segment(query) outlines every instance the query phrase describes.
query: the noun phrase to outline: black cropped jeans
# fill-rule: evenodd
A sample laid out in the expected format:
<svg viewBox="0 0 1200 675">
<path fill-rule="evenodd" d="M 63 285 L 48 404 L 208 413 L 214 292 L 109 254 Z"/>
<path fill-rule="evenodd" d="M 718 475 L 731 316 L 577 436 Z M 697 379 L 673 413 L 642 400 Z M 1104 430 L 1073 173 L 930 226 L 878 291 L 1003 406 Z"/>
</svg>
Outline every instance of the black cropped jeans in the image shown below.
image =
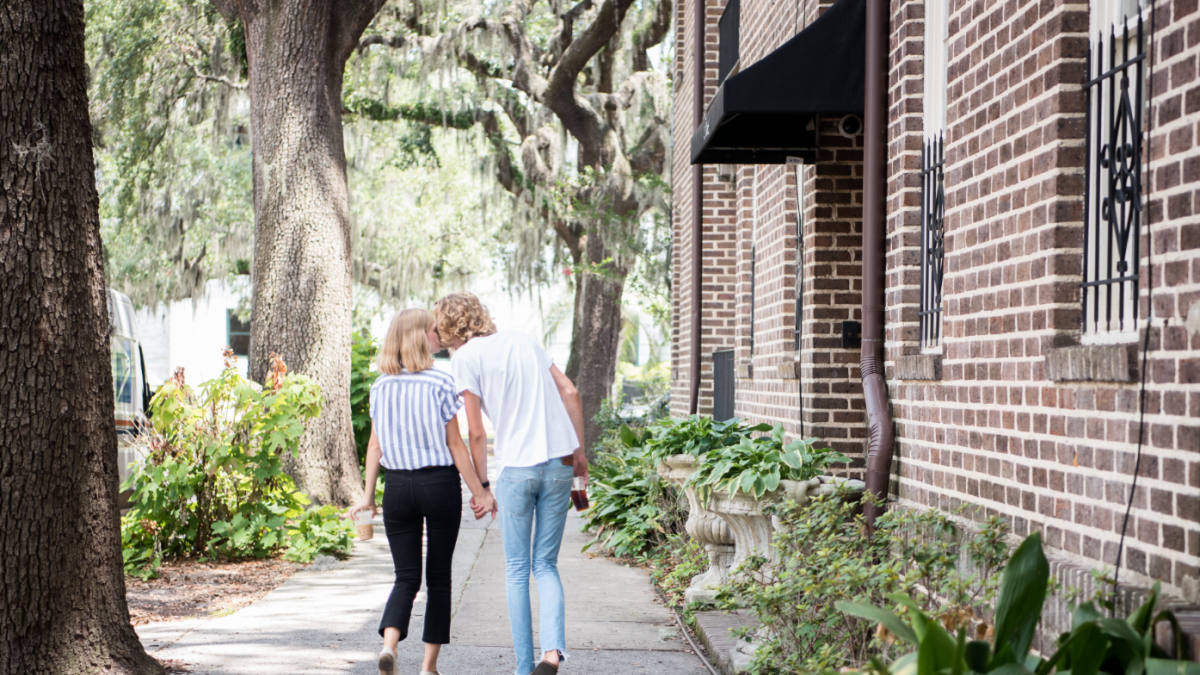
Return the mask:
<svg viewBox="0 0 1200 675">
<path fill-rule="evenodd" d="M 423 528 L 427 534 L 426 575 L 427 598 L 423 642 L 433 644 L 448 644 L 450 640 L 451 610 L 451 566 L 462 515 L 462 497 L 459 473 L 454 466 L 442 467 L 427 467 L 415 470 L 386 470 L 383 513 L 386 532 L 395 567 L 395 583 L 386 606 L 379 630 L 381 636 L 387 627 L 398 628 L 401 640 L 406 639 L 414 601 L 420 587 Z"/>
</svg>

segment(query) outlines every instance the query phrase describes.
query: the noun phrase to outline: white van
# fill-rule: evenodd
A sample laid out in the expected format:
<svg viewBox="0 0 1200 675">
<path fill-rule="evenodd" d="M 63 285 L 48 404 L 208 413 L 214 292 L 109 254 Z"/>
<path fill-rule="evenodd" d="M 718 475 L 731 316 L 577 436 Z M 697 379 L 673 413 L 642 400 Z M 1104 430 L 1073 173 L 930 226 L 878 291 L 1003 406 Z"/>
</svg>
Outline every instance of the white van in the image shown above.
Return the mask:
<svg viewBox="0 0 1200 675">
<path fill-rule="evenodd" d="M 122 485 L 130 474 L 130 465 L 141 458 L 132 446 L 131 442 L 147 422 L 146 412 L 149 406 L 150 389 L 146 379 L 145 362 L 135 325 L 133 305 L 127 296 L 111 289 L 107 290 L 110 327 L 111 362 L 114 386 L 115 412 L 115 423 L 118 439 L 118 458 L 119 478 Z M 120 508 L 127 508 L 132 490 L 121 491 L 118 500 Z"/>
</svg>

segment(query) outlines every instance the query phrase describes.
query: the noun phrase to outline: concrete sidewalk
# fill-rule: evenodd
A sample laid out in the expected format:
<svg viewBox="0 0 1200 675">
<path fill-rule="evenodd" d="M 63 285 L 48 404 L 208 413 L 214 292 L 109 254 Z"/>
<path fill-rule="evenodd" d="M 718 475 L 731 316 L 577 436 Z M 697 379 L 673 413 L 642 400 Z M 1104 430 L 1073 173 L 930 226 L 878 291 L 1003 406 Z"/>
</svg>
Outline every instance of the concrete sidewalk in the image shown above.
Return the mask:
<svg viewBox="0 0 1200 675">
<path fill-rule="evenodd" d="M 381 521 L 377 519 L 376 536 L 369 542 L 358 542 L 350 558 L 318 570 L 316 566 L 300 571 L 257 603 L 226 617 L 144 625 L 137 630 L 148 651 L 158 658 L 182 660 L 196 675 L 374 675 L 381 641 L 376 629 L 393 580 L 393 567 Z M 595 675 L 635 675 L 641 673 L 707 674 L 705 668 L 689 648 L 669 613 L 655 597 L 645 571 L 579 552 L 589 537 L 579 532 L 582 522 L 572 510 L 558 564 L 566 592 L 568 661 L 561 672 Z M 506 675 L 515 668 L 504 588 L 504 564 L 498 521 L 475 521 L 466 507 L 454 560 L 454 619 L 451 645 L 444 648 L 438 665 L 444 675 L 487 673 Z M 423 647 L 419 639 L 424 611 L 419 601 L 407 640 L 400 645 L 400 674 L 417 675 Z M 535 629 L 537 604 L 535 592 L 533 599 Z"/>
</svg>

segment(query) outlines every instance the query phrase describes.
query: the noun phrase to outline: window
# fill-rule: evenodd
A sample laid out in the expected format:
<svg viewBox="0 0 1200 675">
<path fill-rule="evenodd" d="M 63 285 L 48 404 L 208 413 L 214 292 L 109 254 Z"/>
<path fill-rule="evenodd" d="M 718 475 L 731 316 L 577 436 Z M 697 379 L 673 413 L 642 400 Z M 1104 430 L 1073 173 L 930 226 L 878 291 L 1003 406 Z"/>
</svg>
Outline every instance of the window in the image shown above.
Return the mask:
<svg viewBox="0 0 1200 675">
<path fill-rule="evenodd" d="M 235 310 L 229 309 L 227 312 L 227 343 L 232 349 L 235 355 L 249 357 L 250 333 L 250 320 L 244 322 L 239 319 Z"/>
<path fill-rule="evenodd" d="M 1092 342 L 1123 341 L 1136 337 L 1138 307 L 1141 213 L 1141 176 L 1144 93 L 1144 42 L 1139 0 L 1105 0 L 1091 4 L 1092 41 L 1090 46 L 1087 74 L 1087 130 L 1085 198 L 1085 219 L 1081 292 L 1083 335 Z"/>
<path fill-rule="evenodd" d="M 750 329 L 749 333 L 750 345 L 750 353 L 753 357 L 755 348 L 755 322 L 756 300 L 756 246 L 752 244 L 751 255 L 750 284 Z"/>
<path fill-rule="evenodd" d="M 925 143 L 922 152 L 921 269 L 921 296 L 919 314 L 921 347 L 923 351 L 940 349 L 942 328 L 942 297 L 945 247 L 944 226 L 945 205 L 944 188 L 944 145 L 941 135 Z"/>
<path fill-rule="evenodd" d="M 718 23 L 719 41 L 718 86 L 723 83 L 727 76 L 732 72 L 740 57 L 740 29 L 739 24 L 740 0 L 729 0 L 723 13 Z"/>
<path fill-rule="evenodd" d="M 935 352 L 941 349 L 943 306 L 945 192 L 944 187 L 944 132 L 947 102 L 947 76 L 948 0 L 926 0 L 924 72 L 924 112 L 923 117 L 925 140 L 922 150 L 921 174 L 922 182 L 921 217 L 921 288 L 919 314 L 921 350 Z"/>
<path fill-rule="evenodd" d="M 725 421 L 734 418 L 734 401 L 736 384 L 734 366 L 734 351 L 713 352 L 713 419 L 717 421 Z"/>
<path fill-rule="evenodd" d="M 801 348 L 803 319 L 803 271 L 804 265 L 803 250 L 805 193 L 804 188 L 804 176 L 803 167 L 798 165 L 795 169 L 797 204 L 796 253 L 794 315 L 794 350 L 798 355 Z"/>
<path fill-rule="evenodd" d="M 925 134 L 927 138 L 942 132 L 945 126 L 947 102 L 947 53 L 948 31 L 948 0 L 926 0 L 925 10 L 924 73 L 923 116 Z"/>
</svg>

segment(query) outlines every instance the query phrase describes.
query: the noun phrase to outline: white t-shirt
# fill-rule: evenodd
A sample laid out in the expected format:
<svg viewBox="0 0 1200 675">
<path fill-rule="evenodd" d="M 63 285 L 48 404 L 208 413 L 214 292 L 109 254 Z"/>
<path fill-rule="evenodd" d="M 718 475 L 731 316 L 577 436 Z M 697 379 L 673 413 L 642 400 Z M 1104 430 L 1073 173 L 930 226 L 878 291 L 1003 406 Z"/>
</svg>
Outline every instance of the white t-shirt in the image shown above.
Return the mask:
<svg viewBox="0 0 1200 675">
<path fill-rule="evenodd" d="M 492 421 L 495 431 L 495 457 L 500 469 L 507 466 L 527 467 L 572 454 L 579 444 L 574 428 L 550 370 L 554 362 L 532 337 L 516 331 L 503 331 L 492 335 L 473 338 L 455 352 L 450 361 L 458 393 L 469 391 L 481 399 L 483 410 Z"/>
</svg>

